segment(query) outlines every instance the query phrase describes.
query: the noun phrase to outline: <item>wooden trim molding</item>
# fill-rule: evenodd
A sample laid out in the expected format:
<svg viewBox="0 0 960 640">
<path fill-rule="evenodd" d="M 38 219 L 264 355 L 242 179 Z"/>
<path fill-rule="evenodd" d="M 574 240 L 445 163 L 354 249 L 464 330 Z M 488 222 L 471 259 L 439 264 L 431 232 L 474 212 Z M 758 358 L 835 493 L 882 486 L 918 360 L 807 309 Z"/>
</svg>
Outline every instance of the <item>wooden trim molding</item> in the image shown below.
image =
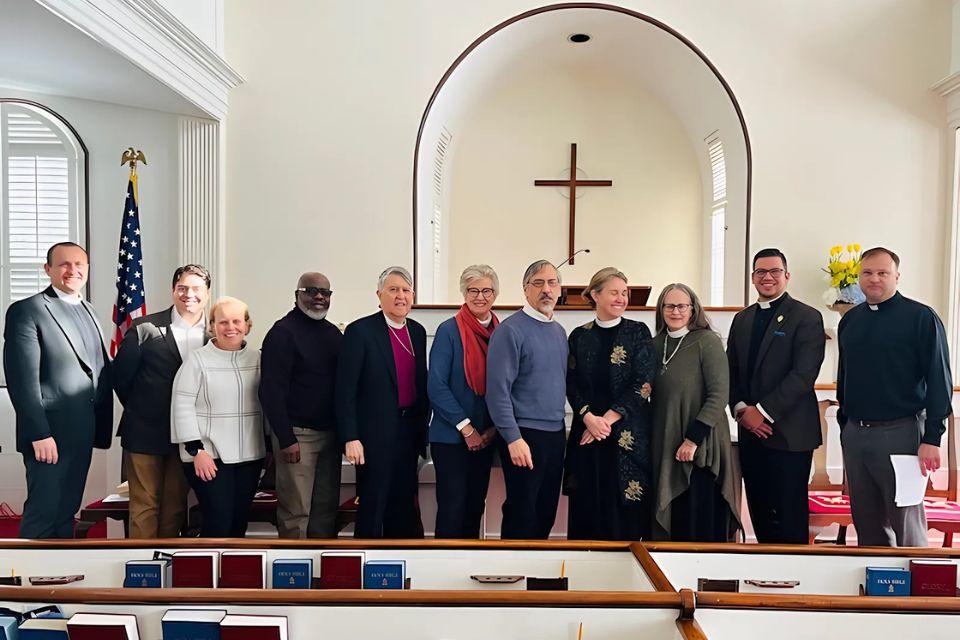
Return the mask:
<svg viewBox="0 0 960 640">
<path fill-rule="evenodd" d="M 960 598 L 911 596 L 907 597 L 833 596 L 819 595 L 789 595 L 743 594 L 708 592 L 697 592 L 697 606 L 701 609 L 757 609 L 803 611 L 848 612 L 918 613 L 960 614 Z"/>
<path fill-rule="evenodd" d="M 823 545 L 787 545 L 765 544 L 719 543 L 650 542 L 642 544 L 647 552 L 658 553 L 711 553 L 757 555 L 829 556 L 868 556 L 950 558 L 960 558 L 960 548 L 901 548 L 879 547 L 854 547 Z"/>
<path fill-rule="evenodd" d="M 632 552 L 632 543 L 611 541 L 520 540 L 368 540 L 362 539 L 308 540 L 235 538 L 172 538 L 168 539 L 86 539 L 64 540 L 0 540 L 0 550 L 34 550 L 53 549 L 70 550 L 115 549 L 212 549 L 220 548 L 241 549 L 297 549 L 306 550 L 345 549 L 472 550 L 520 550 Z"/>
<path fill-rule="evenodd" d="M 430 112 L 441 90 L 457 68 L 479 45 L 500 31 L 520 21 L 540 14 L 567 9 L 591 9 L 614 12 L 640 20 L 660 29 L 683 44 L 709 68 L 725 91 L 737 115 L 745 144 L 746 176 L 745 199 L 745 223 L 746 233 L 744 249 L 745 276 L 750 270 L 750 235 L 752 208 L 752 149 L 749 135 L 742 109 L 730 85 L 713 62 L 690 40 L 662 21 L 637 11 L 614 5 L 592 2 L 571 2 L 548 5 L 529 10 L 506 20 L 488 30 L 470 44 L 454 61 L 440 79 L 426 105 L 417 134 L 413 160 L 412 203 L 413 253 L 413 275 L 416 283 L 418 268 L 417 231 L 418 161 L 422 138 Z M 743 284 L 744 301 L 749 300 L 750 280 L 745 277 Z"/>
<path fill-rule="evenodd" d="M 687 620 L 678 619 L 676 624 L 681 636 L 685 640 L 707 640 L 707 636 L 696 620 L 691 619 Z"/>
<path fill-rule="evenodd" d="M 638 542 L 630 544 L 630 549 L 651 583 L 658 592 L 668 592 L 677 593 L 676 589 L 672 584 L 663 571 L 650 554 L 644 544 Z"/>
</svg>

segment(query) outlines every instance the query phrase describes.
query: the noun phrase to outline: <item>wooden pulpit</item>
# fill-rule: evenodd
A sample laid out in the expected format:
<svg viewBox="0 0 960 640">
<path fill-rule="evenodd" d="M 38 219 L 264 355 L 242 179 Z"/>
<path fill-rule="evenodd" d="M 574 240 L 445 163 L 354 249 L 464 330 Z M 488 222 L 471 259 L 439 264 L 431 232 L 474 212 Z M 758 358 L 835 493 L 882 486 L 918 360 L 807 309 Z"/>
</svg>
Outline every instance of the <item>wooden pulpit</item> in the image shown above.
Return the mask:
<svg viewBox="0 0 960 640">
<path fill-rule="evenodd" d="M 569 308 L 590 308 L 589 302 L 583 295 L 583 291 L 587 285 L 563 285 L 561 288 L 561 293 L 558 304 Z M 646 306 L 651 290 L 651 286 L 628 286 L 628 307 L 641 307 Z"/>
</svg>

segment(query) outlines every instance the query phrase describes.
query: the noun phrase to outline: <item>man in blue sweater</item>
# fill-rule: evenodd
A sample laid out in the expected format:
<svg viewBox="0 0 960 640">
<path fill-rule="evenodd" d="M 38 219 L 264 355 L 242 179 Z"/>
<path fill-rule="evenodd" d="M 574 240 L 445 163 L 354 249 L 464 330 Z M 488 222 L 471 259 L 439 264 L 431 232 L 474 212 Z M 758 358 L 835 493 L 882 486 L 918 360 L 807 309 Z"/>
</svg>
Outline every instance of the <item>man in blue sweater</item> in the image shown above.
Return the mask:
<svg viewBox="0 0 960 640">
<path fill-rule="evenodd" d="M 528 267 L 522 280 L 526 303 L 522 309 L 502 322 L 491 338 L 487 363 L 487 404 L 490 415 L 501 436 L 500 444 L 506 490 L 501 535 L 502 539 L 544 539 L 548 537 L 556 516 L 562 477 L 565 442 L 565 381 L 568 353 L 567 337 L 564 330 L 552 317 L 560 292 L 560 279 L 556 267 L 546 260 L 539 260 Z"/>
</svg>

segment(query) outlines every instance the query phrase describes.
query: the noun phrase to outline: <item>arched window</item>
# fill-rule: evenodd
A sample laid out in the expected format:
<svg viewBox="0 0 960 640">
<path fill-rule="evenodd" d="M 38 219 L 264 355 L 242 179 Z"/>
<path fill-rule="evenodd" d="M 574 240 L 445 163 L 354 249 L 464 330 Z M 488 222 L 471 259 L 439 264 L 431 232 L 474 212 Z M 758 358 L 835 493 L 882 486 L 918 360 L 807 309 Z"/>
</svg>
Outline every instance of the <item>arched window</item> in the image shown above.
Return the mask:
<svg viewBox="0 0 960 640">
<path fill-rule="evenodd" d="M 50 110 L 34 103 L 0 99 L 0 239 L 0 319 L 4 316 L 9 304 L 43 290 L 49 283 L 43 268 L 47 248 L 56 242 L 71 241 L 86 245 L 86 149 L 71 125 Z"/>
</svg>

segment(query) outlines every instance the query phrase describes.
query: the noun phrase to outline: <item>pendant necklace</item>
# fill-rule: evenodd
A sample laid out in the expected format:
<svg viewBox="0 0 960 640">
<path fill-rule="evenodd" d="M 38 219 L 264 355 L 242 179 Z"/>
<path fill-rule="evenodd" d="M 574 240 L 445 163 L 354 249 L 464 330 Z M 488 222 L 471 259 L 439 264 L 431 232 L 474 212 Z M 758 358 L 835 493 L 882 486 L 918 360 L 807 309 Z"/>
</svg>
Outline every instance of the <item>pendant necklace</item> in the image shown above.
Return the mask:
<svg viewBox="0 0 960 640">
<path fill-rule="evenodd" d="M 665 339 L 664 344 L 664 350 L 662 358 L 662 366 L 661 373 L 666 372 L 668 364 L 672 360 L 679 350 L 682 344 L 683 339 L 686 337 L 686 333 L 685 335 L 680 337 L 676 347 L 673 352 L 668 358 L 667 353 L 667 339 Z"/>
<path fill-rule="evenodd" d="M 388 325 L 388 328 L 401 347 L 405 352 L 411 356 L 414 356 L 413 352 L 409 349 L 407 347 L 397 331 Z"/>
</svg>

